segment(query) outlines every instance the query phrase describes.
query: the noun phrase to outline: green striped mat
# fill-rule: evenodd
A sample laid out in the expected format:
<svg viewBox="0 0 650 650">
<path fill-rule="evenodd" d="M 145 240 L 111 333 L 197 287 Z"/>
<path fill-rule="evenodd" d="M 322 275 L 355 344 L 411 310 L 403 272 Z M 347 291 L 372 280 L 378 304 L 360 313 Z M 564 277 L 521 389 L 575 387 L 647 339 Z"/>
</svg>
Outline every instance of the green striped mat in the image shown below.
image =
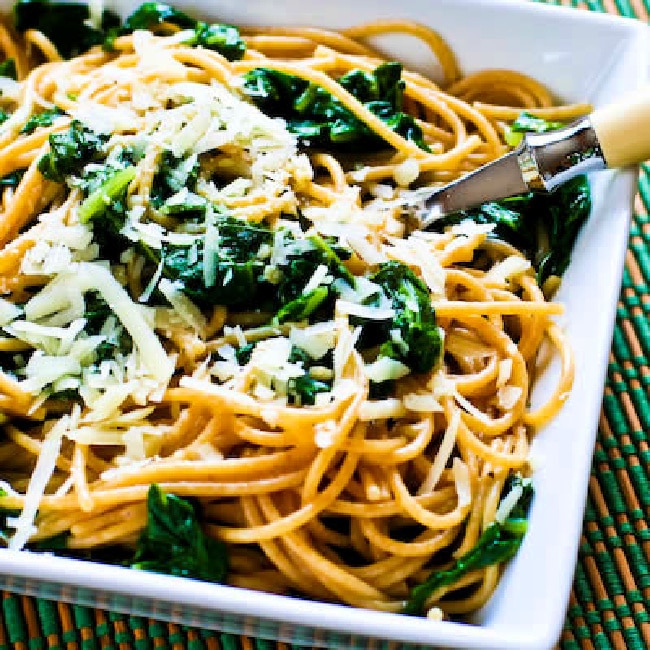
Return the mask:
<svg viewBox="0 0 650 650">
<path fill-rule="evenodd" d="M 597 444 L 595 450 L 579 554 L 564 630 L 557 646 L 563 650 L 645 650 L 650 648 L 650 451 L 649 443 L 650 419 L 650 163 L 641 168 L 639 187 L 615 329 Z M 183 626 L 3 592 L 0 613 L 0 650 L 164 650 L 253 650 L 287 650 L 295 646 Z M 545 0 L 551 4 L 619 14 L 648 22 L 650 0 Z"/>
</svg>

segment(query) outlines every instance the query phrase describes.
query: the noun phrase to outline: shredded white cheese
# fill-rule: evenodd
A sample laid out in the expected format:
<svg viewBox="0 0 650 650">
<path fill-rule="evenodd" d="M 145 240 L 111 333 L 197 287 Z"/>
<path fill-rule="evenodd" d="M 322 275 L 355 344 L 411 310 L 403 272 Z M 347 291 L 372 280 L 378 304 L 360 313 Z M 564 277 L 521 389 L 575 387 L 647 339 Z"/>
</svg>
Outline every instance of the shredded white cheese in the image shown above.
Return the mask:
<svg viewBox="0 0 650 650">
<path fill-rule="evenodd" d="M 336 341 L 336 327 L 334 321 L 330 321 L 315 324 L 304 328 L 299 328 L 293 327 L 290 331 L 289 338 L 293 345 L 305 351 L 312 358 L 316 360 L 322 358 L 329 350 L 334 348 Z"/>
<path fill-rule="evenodd" d="M 421 484 L 418 490 L 418 495 L 429 494 L 433 492 L 453 451 L 456 440 L 458 429 L 460 425 L 460 412 L 456 409 L 448 423 L 437 453 L 427 475 Z"/>
<path fill-rule="evenodd" d="M 530 479 L 523 479 L 521 484 L 517 483 L 513 485 L 510 491 L 501 500 L 495 514 L 495 521 L 501 524 L 503 524 L 510 515 L 510 514 L 523 494 L 524 489 L 522 485 L 526 482 L 530 483 Z"/>
<path fill-rule="evenodd" d="M 99 292 L 133 339 L 135 345 L 139 351 L 145 364 L 154 378 L 161 383 L 167 384 L 173 371 L 173 364 L 152 328 L 144 318 L 140 307 L 132 301 L 125 289 L 118 283 L 108 269 L 97 264 L 89 263 L 81 263 L 76 278 L 86 291 L 93 290 Z"/>
<path fill-rule="evenodd" d="M 16 531 L 7 544 L 10 550 L 21 550 L 35 531 L 34 522 L 39 506 L 47 485 L 53 474 L 64 434 L 72 427 L 79 416 L 80 408 L 76 405 L 72 413 L 61 418 L 45 436 L 29 484 L 25 497 L 23 508 L 20 515 L 16 518 L 7 518 L 7 525 Z"/>
<path fill-rule="evenodd" d="M 484 280 L 487 283 L 499 286 L 505 286 L 512 280 L 527 272 L 531 267 L 531 262 L 523 257 L 515 255 L 512 255 L 493 265 L 485 275 Z"/>
<path fill-rule="evenodd" d="M 382 356 L 373 362 L 364 366 L 364 370 L 366 375 L 371 381 L 380 382 L 391 380 L 396 380 L 402 378 L 410 373 L 410 368 L 399 361 L 385 356 Z"/>
<path fill-rule="evenodd" d="M 182 285 L 177 282 L 173 282 L 163 277 L 158 284 L 158 288 L 172 306 L 181 320 L 188 326 L 198 333 L 203 332 L 207 324 L 206 318 L 199 309 L 185 294 L 182 290 Z"/>
</svg>

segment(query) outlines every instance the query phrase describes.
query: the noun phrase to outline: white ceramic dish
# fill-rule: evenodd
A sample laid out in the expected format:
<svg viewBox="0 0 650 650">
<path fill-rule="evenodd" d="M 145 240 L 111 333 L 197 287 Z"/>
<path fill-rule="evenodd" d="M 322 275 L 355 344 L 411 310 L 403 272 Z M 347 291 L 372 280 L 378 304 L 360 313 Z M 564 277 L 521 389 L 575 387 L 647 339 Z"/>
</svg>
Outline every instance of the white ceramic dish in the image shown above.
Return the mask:
<svg viewBox="0 0 650 650">
<path fill-rule="evenodd" d="M 467 623 L 438 622 L 305 601 L 125 569 L 0 549 L 0 587 L 18 592 L 273 639 L 279 639 L 312 647 L 380 647 L 382 639 L 427 646 L 529 650 L 551 648 L 559 637 L 572 578 L 626 245 L 636 174 L 632 171 L 602 173 L 593 179 L 594 211 L 580 238 L 558 299 L 567 304 L 564 324 L 576 354 L 577 376 L 576 386 L 562 413 L 540 434 L 534 445 L 539 464 L 534 476 L 536 494 L 528 533 L 517 557 L 510 563 L 493 599 Z M 291 23 L 341 27 L 378 17 L 408 17 L 436 27 L 455 49 L 464 72 L 490 67 L 507 67 L 529 73 L 552 88 L 565 101 L 590 101 L 598 107 L 647 82 L 647 26 L 628 20 L 514 0 L 384 0 L 367 1 L 329 0 L 325 3 L 302 0 L 180 0 L 174 4 L 191 12 L 234 23 Z M 394 57 L 436 75 L 424 51 L 414 49 L 411 41 L 400 39 L 390 42 Z M 140 3 L 121 0 L 113 5 L 125 11 Z M 549 377 L 543 377 L 537 389 L 542 392 Z"/>
</svg>

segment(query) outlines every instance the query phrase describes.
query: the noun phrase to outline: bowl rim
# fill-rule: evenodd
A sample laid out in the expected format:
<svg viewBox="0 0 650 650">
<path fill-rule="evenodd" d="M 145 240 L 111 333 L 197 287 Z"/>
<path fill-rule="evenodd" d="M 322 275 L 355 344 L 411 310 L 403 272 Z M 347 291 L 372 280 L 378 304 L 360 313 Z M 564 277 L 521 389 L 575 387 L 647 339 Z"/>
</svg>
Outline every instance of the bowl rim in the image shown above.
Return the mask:
<svg viewBox="0 0 650 650">
<path fill-rule="evenodd" d="M 498 648 L 502 650 L 537 650 L 550 647 L 557 641 L 563 620 L 556 620 L 524 637 L 502 628 L 490 628 L 446 621 L 440 622 L 394 614 L 355 609 L 348 606 L 310 601 L 234 587 L 145 572 L 91 562 L 22 551 L 18 552 L 0 548 L 0 583 L 6 589 L 38 597 L 48 597 L 95 607 L 107 604 L 116 611 L 139 613 L 194 624 L 198 615 L 200 626 L 210 625 L 209 620 L 201 618 L 201 612 L 217 611 L 275 622 L 328 630 L 365 637 L 426 644 L 432 643 L 467 648 Z M 647 54 L 650 42 L 648 26 L 634 19 L 588 11 L 569 11 L 564 7 L 517 0 L 437 0 L 437 4 L 469 9 L 473 6 L 491 7 L 494 11 L 521 12 L 534 16 L 538 12 L 586 25 L 608 25 L 624 31 L 630 40 L 629 46 Z M 177 608 L 167 616 L 155 603 L 173 603 L 191 608 L 189 617 Z M 648 82 L 649 68 L 640 66 L 633 86 L 637 88 Z M 630 184 L 630 211 L 636 185 L 636 176 L 633 171 L 621 172 Z M 140 605 L 133 599 L 127 607 L 120 600 L 120 594 L 144 601 Z M 585 470 L 582 483 L 584 503 L 589 475 Z M 616 304 L 609 315 L 613 331 Z M 251 612 L 251 597 L 255 599 L 255 612 Z M 578 542 L 576 538 L 573 551 L 574 560 Z M 568 580 L 565 597 L 571 584 Z"/>
</svg>

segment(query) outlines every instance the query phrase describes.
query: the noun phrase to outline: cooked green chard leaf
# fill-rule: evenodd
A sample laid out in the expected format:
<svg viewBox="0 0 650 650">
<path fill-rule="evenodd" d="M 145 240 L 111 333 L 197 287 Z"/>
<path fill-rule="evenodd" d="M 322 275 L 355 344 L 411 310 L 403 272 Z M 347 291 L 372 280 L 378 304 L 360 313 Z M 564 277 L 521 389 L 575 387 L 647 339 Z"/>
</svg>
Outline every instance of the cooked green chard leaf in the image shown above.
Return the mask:
<svg viewBox="0 0 650 650">
<path fill-rule="evenodd" d="M 569 265 L 576 239 L 591 210 L 591 199 L 588 181 L 585 176 L 579 176 L 569 181 L 550 194 L 538 194 L 532 193 L 495 202 L 489 202 L 477 208 L 457 213 L 436 221 L 430 229 L 442 231 L 448 226 L 466 221 L 473 221 L 480 224 L 496 224 L 492 236 L 512 244 L 526 255 L 536 269 L 540 286 L 550 276 L 561 276 Z"/>
<path fill-rule="evenodd" d="M 12 534 L 10 530 L 7 525 L 7 517 L 14 517 L 20 515 L 19 511 L 10 510 L 6 509 L 0 509 L 0 544 L 7 543 Z M 4 489 L 0 488 L 0 496 L 7 496 L 7 493 Z"/>
<path fill-rule="evenodd" d="M 131 567 L 138 569 L 200 579 L 212 582 L 222 583 L 226 577 L 228 569 L 228 560 L 225 545 L 221 542 L 207 536 L 202 529 L 195 506 L 187 500 L 172 494 L 166 494 L 154 483 L 149 489 L 147 500 L 148 516 L 147 525 L 140 538 Z"/>
<path fill-rule="evenodd" d="M 193 31 L 193 35 L 189 37 L 186 43 L 193 46 L 199 46 L 216 51 L 229 60 L 233 61 L 241 59 L 246 51 L 246 45 L 239 33 L 238 29 L 230 25 L 220 24 L 208 24 L 194 19 L 178 9 L 165 4 L 153 2 L 146 2 L 133 12 L 124 22 L 123 26 L 110 32 L 106 41 L 106 46 L 110 49 L 112 42 L 116 36 L 130 33 L 136 30 L 153 30 L 159 31 L 166 25 Z"/>
<path fill-rule="evenodd" d="M 302 143 L 320 147 L 349 148 L 370 150 L 386 147 L 387 143 L 360 121 L 336 98 L 321 87 L 299 78 L 268 68 L 256 68 L 244 75 L 243 91 L 263 111 L 271 116 L 284 118 L 290 131 L 296 134 Z M 414 142 L 425 151 L 429 151 L 421 129 L 413 117 L 402 112 L 404 83 L 401 79 L 402 65 L 391 61 L 381 65 L 372 73 L 354 70 L 338 79 L 339 83 L 385 123 L 393 131 Z"/>
<path fill-rule="evenodd" d="M 218 304 L 239 308 L 256 308 L 267 299 L 260 293 L 263 285 L 260 280 L 264 270 L 264 262 L 258 258 L 258 252 L 262 244 L 271 244 L 273 237 L 272 232 L 265 227 L 248 223 L 234 218 L 219 216 L 215 224 L 219 234 L 219 246 L 214 250 L 210 250 L 206 253 L 215 257 L 211 262 L 214 269 L 214 281 L 207 287 L 205 280 L 205 236 L 198 237 L 194 245 L 178 245 L 164 244 L 161 257 L 157 251 L 150 251 L 150 258 L 157 264 L 163 259 L 163 276 L 171 280 L 180 281 L 184 293 L 198 305 L 204 307 Z"/>
<path fill-rule="evenodd" d="M 274 233 L 264 224 L 252 224 L 220 214 L 220 206 L 209 206 L 215 216 L 213 225 L 216 235 L 212 246 L 206 234 L 198 233 L 192 243 L 177 244 L 166 242 L 159 251 L 140 245 L 149 260 L 157 268 L 161 264 L 163 277 L 178 283 L 184 293 L 201 308 L 219 304 L 238 309 L 254 309 L 276 313 L 276 322 L 308 319 L 332 294 L 328 288 L 318 287 L 307 296 L 303 296 L 304 288 L 319 266 L 326 266 L 329 274 L 353 286 L 354 278 L 342 262 L 351 253 L 334 241 L 314 233 L 304 238 L 298 238 L 287 230 L 275 243 L 284 249 L 274 270 L 276 278 L 274 285 L 264 276 L 269 262 L 259 253 L 263 245 L 269 250 L 274 245 Z M 117 170 L 107 165 L 93 165 L 90 172 L 86 169 L 79 182 L 87 197 L 80 206 L 79 215 L 82 222 L 92 221 L 94 236 L 103 252 L 112 259 L 132 243 L 119 233 L 125 222 L 124 192 L 132 177 L 132 167 Z M 152 184 L 151 204 L 163 213 L 201 222 L 205 219 L 208 201 L 194 192 L 198 177 L 199 165 L 195 155 L 184 159 L 174 157 L 171 152 L 164 152 Z M 206 254 L 209 266 L 206 271 Z"/>
<path fill-rule="evenodd" d="M 237 349 L 235 353 L 235 357 L 239 365 L 246 365 L 250 360 L 252 353 L 254 349 L 255 345 L 254 343 L 249 343 Z"/>
<path fill-rule="evenodd" d="M 99 152 L 101 148 L 108 138 L 104 135 L 95 133 L 77 120 L 73 120 L 67 132 L 49 135 L 50 152 L 41 157 L 38 163 L 38 168 L 45 178 L 52 181 L 61 183 L 65 182 L 66 177 L 80 173 L 84 166 L 92 160 Z"/>
<path fill-rule="evenodd" d="M 174 7 L 162 3 L 150 2 L 146 2 L 141 5 L 131 14 L 125 19 L 123 27 L 127 30 L 131 31 L 140 30 L 148 30 L 154 27 L 166 24 L 173 25 L 183 29 L 193 29 L 197 21 Z"/>
<path fill-rule="evenodd" d="M 527 517 L 534 490 L 530 482 L 515 476 L 504 485 L 503 495 L 507 496 L 513 488 L 518 485 L 521 493 L 513 509 L 503 522 L 495 521 L 486 527 L 473 549 L 454 561 L 448 569 L 433 572 L 424 582 L 413 589 L 402 613 L 413 615 L 422 615 L 427 599 L 441 587 L 453 584 L 469 572 L 489 566 L 506 562 L 514 556 L 520 547 L 527 529 Z"/>
<path fill-rule="evenodd" d="M 221 24 L 209 24 L 198 22 L 195 31 L 195 37 L 188 41 L 189 45 L 199 46 L 208 49 L 216 51 L 230 61 L 234 61 L 242 59 L 246 51 L 246 45 L 237 28 L 231 25 Z"/>
<path fill-rule="evenodd" d="M 353 274 L 344 266 L 340 257 L 331 245 L 322 237 L 319 234 L 315 233 L 308 238 L 316 250 L 320 258 L 318 263 L 327 265 L 331 274 L 344 280 L 349 286 L 354 287 L 355 283 Z"/>
<path fill-rule="evenodd" d="M 10 118 L 11 115 L 5 111 L 1 109 L 0 110 L 0 124 L 4 123 L 6 121 Z"/>
<path fill-rule="evenodd" d="M 184 159 L 175 157 L 171 151 L 165 149 L 158 164 L 158 170 L 155 175 L 152 183 L 151 198 L 152 205 L 159 210 L 170 198 L 185 188 L 191 191 L 195 189 L 200 167 L 197 157 L 193 156 Z"/>
<path fill-rule="evenodd" d="M 566 123 L 555 121 L 548 121 L 542 118 L 537 117 L 525 111 L 524 110 L 517 118 L 506 130 L 505 137 L 506 143 L 512 147 L 516 147 L 521 142 L 524 133 L 528 132 L 543 133 L 559 129 L 564 127 Z"/>
<path fill-rule="evenodd" d="M 442 343 L 440 332 L 436 324 L 435 314 L 427 287 L 405 264 L 392 260 L 382 265 L 379 271 L 370 278 L 372 282 L 380 286 L 391 304 L 395 314 L 390 322 L 384 324 L 386 339 L 379 348 L 379 355 L 394 359 L 406 365 L 415 373 L 423 373 L 431 371 L 440 358 Z"/>
<path fill-rule="evenodd" d="M 298 297 L 283 306 L 277 313 L 274 319 L 274 323 L 280 324 L 286 322 L 296 322 L 308 319 L 325 301 L 329 295 L 328 287 L 320 286 L 305 294 Z"/>
<path fill-rule="evenodd" d="M 21 168 L 10 173 L 0 178 L 0 187 L 17 187 L 22 179 L 26 170 L 25 168 Z"/>
<path fill-rule="evenodd" d="M 226 256 L 220 250 L 214 253 L 217 257 L 215 281 L 210 287 L 206 286 L 204 266 L 204 250 L 202 246 L 180 246 L 164 245 L 163 250 L 163 275 L 170 279 L 180 281 L 183 292 L 199 306 L 206 307 L 217 304 L 242 309 L 248 307 L 253 308 L 261 301 L 258 279 L 263 272 L 264 266 L 255 256 L 254 252 L 248 252 L 243 249 L 238 250 L 245 259 L 239 259 Z"/>
<path fill-rule="evenodd" d="M 316 364 L 314 361 L 305 351 L 298 347 L 293 346 L 289 358 L 289 362 L 293 363 L 300 362 L 305 370 L 305 374 L 300 377 L 290 379 L 288 383 L 288 389 L 287 391 L 290 404 L 299 405 L 314 405 L 317 393 L 327 392 L 332 389 L 331 382 L 318 380 L 310 376 L 309 371 L 310 367 Z M 329 363 L 322 359 L 317 362 L 319 366 L 327 365 L 331 366 L 331 358 Z"/>
<path fill-rule="evenodd" d="M 314 405 L 318 393 L 331 391 L 332 387 L 329 383 L 315 379 L 306 374 L 302 376 L 289 381 L 289 385 L 288 394 L 291 402 L 292 397 L 297 398 L 300 405 Z"/>
<path fill-rule="evenodd" d="M 78 211 L 79 218 L 82 223 L 86 223 L 104 214 L 110 205 L 111 205 L 119 199 L 123 199 L 129 185 L 135 176 L 136 169 L 133 165 L 125 168 L 117 170 L 97 189 L 84 200 L 80 205 Z"/>
<path fill-rule="evenodd" d="M 309 298 L 303 294 L 304 288 L 319 266 L 327 266 L 329 275 L 341 279 L 350 286 L 354 286 L 354 278 L 342 261 L 350 256 L 350 251 L 337 245 L 316 233 L 312 234 L 305 239 L 296 240 L 291 234 L 285 233 L 285 262 L 279 265 L 281 279 L 275 288 L 276 297 L 281 307 L 275 318 L 278 323 L 301 319 L 297 316 L 308 318 L 327 298 L 335 296 L 330 284 L 326 294 L 319 290 Z"/>
<path fill-rule="evenodd" d="M 94 241 L 99 245 L 102 256 L 110 260 L 117 260 L 122 252 L 134 244 L 120 232 L 126 223 L 127 212 L 126 191 L 135 169 L 133 165 L 137 157 L 130 151 L 123 151 L 120 156 L 115 158 L 111 164 L 99 164 L 87 166 L 79 179 L 75 179 L 75 183 L 83 192 L 85 198 L 79 208 L 79 218 L 92 224 Z"/>
<path fill-rule="evenodd" d="M 351 283 L 353 279 L 340 257 L 348 252 L 339 247 L 334 247 L 318 234 L 299 240 L 287 231 L 284 237 L 284 261 L 278 264 L 277 271 L 280 277 L 275 285 L 270 284 L 264 274 L 267 262 L 258 255 L 262 246 L 271 246 L 275 237 L 270 229 L 260 224 L 253 224 L 219 214 L 214 224 L 218 234 L 218 247 L 206 250 L 205 235 L 198 235 L 194 244 L 176 245 L 165 243 L 161 251 L 147 250 L 147 256 L 157 266 L 162 261 L 162 275 L 173 281 L 179 281 L 183 292 L 201 308 L 218 304 L 239 309 L 249 309 L 276 312 L 276 323 L 309 318 L 332 294 L 328 288 L 318 287 L 307 295 L 303 295 L 304 288 L 319 266 L 327 266 L 330 274 Z M 208 286 L 204 267 L 206 254 L 213 256 L 211 263 L 214 274 L 213 280 Z M 95 223 L 95 232 L 102 227 L 102 219 Z"/>
<path fill-rule="evenodd" d="M 85 52 L 93 46 L 104 42 L 105 34 L 109 29 L 117 27 L 120 23 L 119 17 L 114 13 L 108 10 L 102 12 L 101 22 L 98 27 L 92 26 L 90 11 L 88 4 L 71 2 L 49 2 L 49 0 L 20 0 L 14 5 L 13 14 L 15 27 L 20 33 L 30 29 L 34 29 L 44 33 L 55 46 L 62 57 L 67 59 Z"/>
<path fill-rule="evenodd" d="M 99 335 L 104 330 L 105 340 L 100 343 L 95 350 L 95 365 L 104 360 L 114 358 L 117 353 L 127 354 L 132 350 L 133 342 L 130 335 L 115 316 L 108 304 L 98 292 L 88 292 L 85 296 L 85 308 L 84 317 L 86 321 L 84 329 L 87 335 L 92 336 Z M 115 319 L 113 325 L 105 330 L 104 326 L 109 318 Z"/>
<path fill-rule="evenodd" d="M 46 110 L 31 116 L 20 131 L 23 134 L 30 134 L 39 127 L 44 127 L 51 126 L 56 118 L 66 114 L 63 110 L 56 106 L 52 109 Z"/>
<path fill-rule="evenodd" d="M 14 21 L 17 30 L 22 32 L 32 28 L 43 32 L 54 44 L 63 58 L 71 58 L 101 43 L 106 50 L 112 50 L 115 39 L 120 35 L 129 34 L 136 30 L 158 30 L 166 25 L 189 30 L 194 33 L 188 37 L 188 44 L 217 51 L 229 60 L 239 60 L 245 55 L 246 45 L 235 26 L 219 24 L 208 24 L 194 19 L 169 5 L 153 2 L 144 3 L 131 14 L 122 24 L 118 15 L 104 9 L 99 25 L 92 25 L 90 11 L 86 4 L 71 2 L 50 2 L 46 0 L 18 0 L 14 8 Z"/>
<path fill-rule="evenodd" d="M 13 58 L 9 58 L 0 63 L 0 77 L 7 77 L 16 80 L 17 78 L 17 71 L 15 61 Z"/>
</svg>

